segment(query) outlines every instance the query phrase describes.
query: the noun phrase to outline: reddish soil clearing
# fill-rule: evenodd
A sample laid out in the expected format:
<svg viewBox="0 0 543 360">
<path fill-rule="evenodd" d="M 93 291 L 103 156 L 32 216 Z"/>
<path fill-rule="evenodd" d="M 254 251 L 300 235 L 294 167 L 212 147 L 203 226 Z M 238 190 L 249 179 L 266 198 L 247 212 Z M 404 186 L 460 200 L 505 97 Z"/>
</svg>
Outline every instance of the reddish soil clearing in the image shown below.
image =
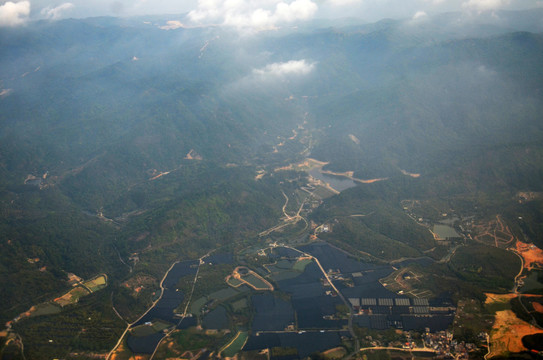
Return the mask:
<svg viewBox="0 0 543 360">
<path fill-rule="evenodd" d="M 540 312 L 538 313 L 543 313 L 543 304 L 538 303 L 536 302 L 532 302 L 532 305 L 535 311 Z"/>
<path fill-rule="evenodd" d="M 491 347 L 491 355 L 490 357 L 498 355 L 505 355 L 511 352 L 520 352 L 529 350 L 522 345 L 522 338 L 527 335 L 543 333 L 543 331 L 536 328 L 532 325 L 520 319 L 510 310 L 496 312 L 496 319 L 490 335 Z"/>
<path fill-rule="evenodd" d="M 516 249 L 518 254 L 523 257 L 524 261 L 524 268 L 530 270 L 535 269 L 539 269 L 543 268 L 543 251 L 534 245 L 521 242 L 522 241 L 517 241 L 516 245 Z"/>
</svg>

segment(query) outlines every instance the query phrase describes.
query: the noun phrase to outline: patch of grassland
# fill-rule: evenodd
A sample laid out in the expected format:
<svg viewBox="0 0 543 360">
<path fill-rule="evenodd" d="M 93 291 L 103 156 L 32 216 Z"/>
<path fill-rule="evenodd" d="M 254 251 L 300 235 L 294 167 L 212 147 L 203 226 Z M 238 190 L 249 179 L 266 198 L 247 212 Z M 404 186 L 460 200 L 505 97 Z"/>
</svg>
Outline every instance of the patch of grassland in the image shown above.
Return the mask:
<svg viewBox="0 0 543 360">
<path fill-rule="evenodd" d="M 330 360 L 335 359 L 341 359 L 347 355 L 347 352 L 345 348 L 341 347 L 337 347 L 337 348 L 330 349 L 322 353 L 323 357 Z"/>
<path fill-rule="evenodd" d="M 141 325 L 131 329 L 131 334 L 136 337 L 143 337 L 151 335 L 156 333 L 155 329 L 150 325 Z"/>
<path fill-rule="evenodd" d="M 140 337 L 148 336 L 172 327 L 172 324 L 162 321 L 157 321 L 155 322 L 154 322 L 150 325 L 141 325 L 136 327 L 131 330 L 131 333 L 133 336 Z"/>
<path fill-rule="evenodd" d="M 36 310 L 35 311 L 31 313 L 30 317 L 32 317 L 44 315 L 48 315 L 57 314 L 61 312 L 61 308 L 56 304 L 51 303 L 47 302 L 49 303 L 43 303 L 36 306 Z"/>
<path fill-rule="evenodd" d="M 248 283 L 254 287 L 258 289 L 267 289 L 269 288 L 268 284 L 267 284 L 258 277 L 253 274 L 249 274 L 243 277 L 243 279 Z"/>
<path fill-rule="evenodd" d="M 234 278 L 235 277 L 230 277 L 227 282 L 228 284 L 229 285 L 233 287 L 237 287 L 243 284 L 243 282 L 238 279 Z"/>
<path fill-rule="evenodd" d="M 207 299 L 206 297 L 202 297 L 198 299 L 194 301 L 193 301 L 190 307 L 190 312 L 193 314 L 197 314 L 201 311 L 200 310 L 207 301 Z"/>
<path fill-rule="evenodd" d="M 280 281 L 289 279 L 294 278 L 301 275 L 300 274 L 300 273 L 296 271 L 282 271 L 273 274 L 269 277 L 275 281 Z"/>
<path fill-rule="evenodd" d="M 69 291 L 69 292 L 58 298 L 53 301 L 62 307 L 63 307 L 68 305 L 77 303 L 81 297 L 85 296 L 89 294 L 88 290 L 81 286 L 77 286 Z"/>
<path fill-rule="evenodd" d="M 323 199 L 325 199 L 333 196 L 337 194 L 334 192 L 324 187 L 320 186 L 316 186 L 316 188 L 314 192 L 313 193 Z"/>
<path fill-rule="evenodd" d="M 227 289 L 222 289 L 209 294 L 208 298 L 217 300 L 222 301 L 235 296 L 240 293 L 239 292 L 231 288 L 225 288 Z"/>
<path fill-rule="evenodd" d="M 246 342 L 248 338 L 248 333 L 246 332 L 238 332 L 235 338 L 228 344 L 226 346 L 221 352 L 222 355 L 226 357 L 232 357 L 236 354 L 242 349 Z"/>
<path fill-rule="evenodd" d="M 192 351 L 205 348 L 209 349 L 218 348 L 219 343 L 223 341 L 223 333 L 217 333 L 213 335 L 209 335 L 205 333 L 192 328 L 190 329 L 172 333 L 172 338 L 174 339 L 176 347 L 182 351 Z"/>
<path fill-rule="evenodd" d="M 484 308 L 485 311 L 491 314 L 494 314 L 499 311 L 510 310 L 512 309 L 511 304 L 509 299 L 501 299 L 499 300 L 485 303 Z"/>
<path fill-rule="evenodd" d="M 156 332 L 162 331 L 171 327 L 172 325 L 166 322 L 162 321 L 157 321 L 153 323 L 152 327 Z"/>
<path fill-rule="evenodd" d="M 304 272 L 307 265 L 309 265 L 312 261 L 312 259 L 306 259 L 308 258 L 299 260 L 294 264 L 293 269 L 293 270 L 301 272 Z"/>
<path fill-rule="evenodd" d="M 236 301 L 231 304 L 232 308 L 235 312 L 237 312 L 248 307 L 248 303 L 246 298 L 242 298 L 242 299 Z"/>
<path fill-rule="evenodd" d="M 95 278 L 84 282 L 83 285 L 87 287 L 93 292 L 95 292 L 104 288 L 107 286 L 107 279 L 105 275 L 101 275 Z"/>
</svg>

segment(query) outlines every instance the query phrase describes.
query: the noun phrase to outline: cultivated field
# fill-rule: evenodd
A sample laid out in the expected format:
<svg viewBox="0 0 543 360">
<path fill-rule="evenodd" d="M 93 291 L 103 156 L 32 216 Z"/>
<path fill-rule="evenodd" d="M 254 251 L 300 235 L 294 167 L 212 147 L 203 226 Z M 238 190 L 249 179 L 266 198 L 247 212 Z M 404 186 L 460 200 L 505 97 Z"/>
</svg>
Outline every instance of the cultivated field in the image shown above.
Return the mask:
<svg viewBox="0 0 543 360">
<path fill-rule="evenodd" d="M 238 353 L 243 347 L 247 341 L 248 339 L 248 333 L 246 332 L 238 332 L 231 342 L 226 345 L 220 352 L 222 356 L 229 357 L 231 357 Z"/>
<path fill-rule="evenodd" d="M 60 297 L 57 298 L 53 301 L 62 307 L 68 305 L 77 303 L 81 297 L 82 297 L 87 295 L 91 293 L 85 288 L 81 286 L 77 286 L 69 291 L 69 292 Z"/>
<path fill-rule="evenodd" d="M 103 274 L 90 280 L 84 282 L 83 285 L 85 286 L 93 292 L 95 292 L 104 288 L 107 286 L 107 276 Z"/>
<path fill-rule="evenodd" d="M 237 287 L 235 285 L 231 285 L 232 281 L 231 279 L 233 278 L 247 285 L 257 291 L 262 290 L 268 290 L 273 291 L 274 289 L 273 285 L 259 275 L 253 271 L 245 267 L 237 267 L 233 272 L 233 273 L 226 278 L 226 281 L 229 285 Z"/>
</svg>

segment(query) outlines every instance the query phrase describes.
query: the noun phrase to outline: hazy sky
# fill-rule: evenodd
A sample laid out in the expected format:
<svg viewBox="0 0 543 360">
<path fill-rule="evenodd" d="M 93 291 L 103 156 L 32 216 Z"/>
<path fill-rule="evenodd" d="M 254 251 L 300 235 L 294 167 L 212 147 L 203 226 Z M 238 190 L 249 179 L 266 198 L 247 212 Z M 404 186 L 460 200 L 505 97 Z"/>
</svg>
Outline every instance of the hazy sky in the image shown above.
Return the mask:
<svg viewBox="0 0 543 360">
<path fill-rule="evenodd" d="M 14 0 L 8 1 L 0 0 L 0 26 L 20 26 L 30 19 L 46 18 L 57 19 L 72 17 L 85 17 L 106 15 L 113 16 L 122 16 L 160 14 L 176 14 L 189 13 L 189 17 L 183 20 L 196 24 L 223 24 L 244 27 L 272 27 L 279 24 L 314 18 L 347 16 L 360 18 L 367 21 L 374 21 L 384 18 L 406 18 L 448 11 L 460 11 L 475 15 L 481 12 L 499 9 L 524 9 L 538 7 L 543 7 L 543 0 L 67 0 Z"/>
</svg>

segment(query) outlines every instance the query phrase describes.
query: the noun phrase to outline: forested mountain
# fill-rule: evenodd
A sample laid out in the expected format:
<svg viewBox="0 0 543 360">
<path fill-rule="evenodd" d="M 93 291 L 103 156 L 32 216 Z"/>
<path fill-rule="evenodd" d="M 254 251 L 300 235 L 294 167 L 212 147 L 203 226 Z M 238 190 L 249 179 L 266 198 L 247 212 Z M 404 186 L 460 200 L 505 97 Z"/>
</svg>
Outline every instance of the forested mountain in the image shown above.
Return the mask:
<svg viewBox="0 0 543 360">
<path fill-rule="evenodd" d="M 315 28 L 315 24 L 297 30 L 241 35 L 216 28 L 162 30 L 156 24 L 106 18 L 37 23 L 26 28 L 5 30 L 1 32 L 2 57 L 2 166 L 4 186 L 18 184 L 29 174 L 40 175 L 48 172 L 72 193 L 84 191 L 87 210 L 108 205 L 102 200 L 91 203 L 98 192 L 109 199 L 109 192 L 146 180 L 148 170 L 166 171 L 177 167 L 191 148 L 208 160 L 225 164 L 251 162 L 279 135 L 285 135 L 308 113 L 308 121 L 321 134 L 312 156 L 332 163 L 331 169 L 356 171 L 362 177 L 390 177 L 399 168 L 422 174 L 458 158 L 457 151 L 480 153 L 485 148 L 535 143 L 541 139 L 541 123 L 536 119 L 541 112 L 541 34 L 524 32 L 506 32 L 509 27 L 493 29 L 492 34 L 481 39 L 455 32 L 436 34 L 430 30 L 442 18 L 417 24 L 412 21 L 393 21 L 342 28 Z M 519 14 L 507 14 L 511 25 Z M 277 70 L 290 63 L 291 70 Z"/>
</svg>

